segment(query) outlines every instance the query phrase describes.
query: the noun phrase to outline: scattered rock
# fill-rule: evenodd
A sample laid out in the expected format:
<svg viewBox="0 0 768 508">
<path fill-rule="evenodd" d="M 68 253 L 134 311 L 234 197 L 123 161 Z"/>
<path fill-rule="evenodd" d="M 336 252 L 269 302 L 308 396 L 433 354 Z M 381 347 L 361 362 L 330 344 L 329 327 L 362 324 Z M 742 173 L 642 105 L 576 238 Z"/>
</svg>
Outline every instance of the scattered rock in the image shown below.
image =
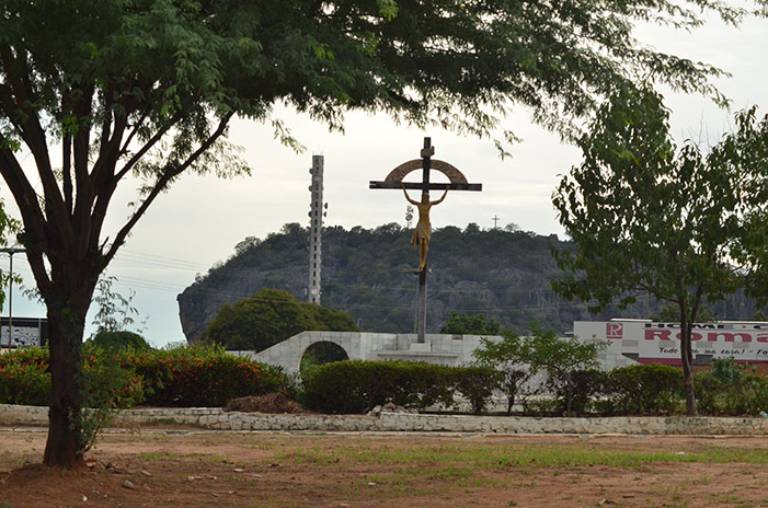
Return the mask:
<svg viewBox="0 0 768 508">
<path fill-rule="evenodd" d="M 376 405 L 366 414 L 370 416 L 378 417 L 381 415 L 382 407 L 381 405 Z"/>
<path fill-rule="evenodd" d="M 368 484 L 366 485 L 371 486 L 375 486 L 378 484 L 374 482 L 368 482 Z"/>
<path fill-rule="evenodd" d="M 129 480 L 128 481 L 127 479 L 122 482 L 122 487 L 127 488 L 125 489 L 130 489 L 132 490 L 136 488 L 135 484 Z"/>
<path fill-rule="evenodd" d="M 609 499 L 605 498 L 604 498 L 600 500 L 598 504 L 601 506 L 610 506 L 617 505 L 617 503 Z"/>
<path fill-rule="evenodd" d="M 84 495 L 82 496 L 82 500 L 84 503 L 88 501 L 88 497 Z"/>
<path fill-rule="evenodd" d="M 281 393 L 271 393 L 266 395 L 256 396 L 248 396 L 230 400 L 225 407 L 223 411 L 257 412 L 262 413 L 283 413 L 300 414 L 309 413 L 300 404 Z"/>
<path fill-rule="evenodd" d="M 145 470 L 141 470 L 140 473 L 145 476 L 147 477 L 151 477 L 152 476 L 151 473 Z"/>
<path fill-rule="evenodd" d="M 242 468 L 234 468 L 233 471 L 237 473 L 243 473 L 245 470 Z"/>
</svg>

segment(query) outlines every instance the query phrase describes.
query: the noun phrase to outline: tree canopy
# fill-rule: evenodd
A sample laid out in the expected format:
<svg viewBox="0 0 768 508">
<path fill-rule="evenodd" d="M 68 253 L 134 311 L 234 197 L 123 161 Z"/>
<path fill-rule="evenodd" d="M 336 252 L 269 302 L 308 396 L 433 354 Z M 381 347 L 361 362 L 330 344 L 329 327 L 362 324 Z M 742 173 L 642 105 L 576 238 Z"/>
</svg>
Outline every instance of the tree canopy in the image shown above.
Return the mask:
<svg viewBox="0 0 768 508">
<path fill-rule="evenodd" d="M 202 337 L 204 342 L 217 343 L 231 350 L 245 350 L 260 351 L 303 331 L 357 331 L 357 327 L 349 314 L 335 310 L 300 301 L 286 291 L 271 289 L 263 289 L 253 296 L 242 300 L 234 304 L 223 306 Z"/>
<path fill-rule="evenodd" d="M 744 220 L 753 206 L 756 195 L 750 188 L 760 177 L 738 161 L 738 154 L 751 152 L 753 142 L 731 143 L 733 137 L 729 135 L 706 154 L 690 140 L 677 147 L 669 134 L 668 113 L 657 94 L 625 89 L 600 111 L 591 134 L 582 140 L 583 162 L 562 180 L 552 197 L 560 222 L 574 241 L 576 249 L 555 253 L 559 264 L 569 274 L 554 283 L 554 288 L 565 296 L 591 302 L 595 308 L 602 308 L 614 300 L 629 305 L 640 292 L 676 306 L 680 326 L 680 355 L 685 374 L 688 411 L 695 414 L 692 368 L 691 330 L 706 303 L 719 300 L 741 286 L 746 272 L 735 262 L 748 229 Z M 748 130 L 759 128 L 752 110 L 738 114 L 737 123 Z M 742 141 L 758 138 L 743 136 Z"/>
</svg>

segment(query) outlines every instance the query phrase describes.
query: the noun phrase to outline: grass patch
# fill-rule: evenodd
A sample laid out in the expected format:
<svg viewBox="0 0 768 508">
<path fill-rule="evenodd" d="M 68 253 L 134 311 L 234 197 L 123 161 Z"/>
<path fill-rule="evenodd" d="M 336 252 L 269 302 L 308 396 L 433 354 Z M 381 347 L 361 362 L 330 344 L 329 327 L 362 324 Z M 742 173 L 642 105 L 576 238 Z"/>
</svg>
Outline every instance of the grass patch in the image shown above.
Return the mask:
<svg viewBox="0 0 768 508">
<path fill-rule="evenodd" d="M 451 465 L 463 470 L 493 470 L 509 468 L 545 468 L 601 466 L 621 468 L 641 468 L 646 465 L 657 463 L 731 463 L 768 464 L 768 449 L 737 449 L 717 447 L 705 448 L 684 452 L 663 451 L 609 450 L 580 445 L 526 446 L 515 445 L 494 447 L 479 445 L 416 446 L 408 448 L 338 448 L 332 449 L 310 448 L 279 456 L 281 460 L 298 464 L 328 465 L 342 463 L 352 465 L 358 464 L 393 465 L 430 464 L 440 466 Z"/>
<path fill-rule="evenodd" d="M 164 452 L 143 452 L 138 454 L 138 458 L 143 461 L 151 462 L 164 461 L 194 461 L 199 462 L 201 461 L 210 463 L 223 462 L 227 461 L 227 458 L 221 455 L 202 453 L 195 453 L 183 454 L 172 452 Z"/>
</svg>

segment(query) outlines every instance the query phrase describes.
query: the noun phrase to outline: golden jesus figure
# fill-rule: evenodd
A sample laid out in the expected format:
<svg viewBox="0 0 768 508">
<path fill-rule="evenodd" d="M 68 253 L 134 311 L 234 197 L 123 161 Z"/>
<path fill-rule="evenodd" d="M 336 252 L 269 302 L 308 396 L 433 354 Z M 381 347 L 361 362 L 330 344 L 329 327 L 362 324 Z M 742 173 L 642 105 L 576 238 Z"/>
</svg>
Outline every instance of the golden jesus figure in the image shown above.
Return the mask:
<svg viewBox="0 0 768 508">
<path fill-rule="evenodd" d="M 426 266 L 429 244 L 431 237 L 431 225 L 429 215 L 431 207 L 439 204 L 444 200 L 447 195 L 448 190 L 447 188 L 440 199 L 430 202 L 426 192 L 422 192 L 421 202 L 419 202 L 410 198 L 406 190 L 403 185 L 403 191 L 408 202 L 416 206 L 419 214 L 419 218 L 413 233 L 411 241 L 411 246 L 418 246 L 419 250 L 420 258 L 418 271 L 420 272 L 424 270 Z"/>
</svg>

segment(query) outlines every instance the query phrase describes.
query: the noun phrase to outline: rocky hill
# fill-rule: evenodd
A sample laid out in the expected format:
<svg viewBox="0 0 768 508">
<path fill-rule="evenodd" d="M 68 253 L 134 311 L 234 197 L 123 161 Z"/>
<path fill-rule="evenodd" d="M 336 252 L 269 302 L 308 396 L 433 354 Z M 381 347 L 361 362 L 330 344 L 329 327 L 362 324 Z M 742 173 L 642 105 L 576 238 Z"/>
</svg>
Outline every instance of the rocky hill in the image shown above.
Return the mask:
<svg viewBox="0 0 768 508">
<path fill-rule="evenodd" d="M 551 249 L 568 249 L 570 244 L 558 240 L 555 235 L 547 237 L 528 232 L 503 230 L 483 230 L 472 224 L 463 229 L 447 227 L 433 231 L 430 256 L 428 331 L 438 332 L 450 312 L 482 313 L 520 332 L 527 330 L 533 321 L 559 332 L 571 330 L 574 320 L 617 317 L 644 317 L 658 314 L 660 305 L 644 298 L 628 310 L 608 309 L 600 315 L 591 315 L 583 303 L 561 300 L 550 288 L 550 281 L 560 273 L 551 255 Z M 418 254 L 409 244 L 411 232 L 394 223 L 373 229 L 332 227 L 323 230 L 323 305 L 349 311 L 363 331 L 406 332 L 413 330 L 417 279 L 414 270 L 418 263 Z M 236 246 L 236 254 L 224 263 L 214 267 L 178 296 L 182 328 L 188 340 L 195 343 L 223 304 L 237 301 L 267 287 L 287 290 L 300 298 L 306 298 L 308 232 L 297 224 L 286 224 L 280 233 L 271 234 L 264 241 L 249 237 Z M 754 313 L 754 304 L 738 294 L 712 309 L 719 319 L 751 319 Z"/>
</svg>

